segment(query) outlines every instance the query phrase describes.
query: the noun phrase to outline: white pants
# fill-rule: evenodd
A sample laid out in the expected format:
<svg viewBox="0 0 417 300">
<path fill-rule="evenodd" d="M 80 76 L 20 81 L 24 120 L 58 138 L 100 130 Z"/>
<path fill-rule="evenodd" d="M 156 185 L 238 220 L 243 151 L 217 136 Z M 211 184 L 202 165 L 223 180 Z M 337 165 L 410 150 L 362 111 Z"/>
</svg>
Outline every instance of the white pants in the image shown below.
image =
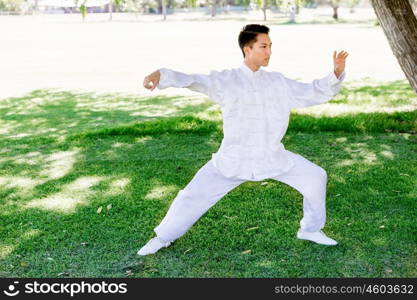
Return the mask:
<svg viewBox="0 0 417 300">
<path fill-rule="evenodd" d="M 184 235 L 188 230 L 204 213 L 229 192 L 247 180 L 228 178 L 224 176 L 215 168 L 210 160 L 202 167 L 198 171 L 184 189 L 180 190 L 170 207 L 166 215 L 161 222 L 154 230 L 159 237 L 166 241 L 172 241 Z M 283 174 L 270 178 L 285 183 L 299 191 L 303 196 L 303 217 L 300 222 L 301 229 L 312 232 L 320 230 L 324 227 L 326 216 L 325 202 L 326 198 L 327 172 L 324 169 L 299 155 L 287 150 L 294 160 L 295 164 L 290 170 Z"/>
</svg>

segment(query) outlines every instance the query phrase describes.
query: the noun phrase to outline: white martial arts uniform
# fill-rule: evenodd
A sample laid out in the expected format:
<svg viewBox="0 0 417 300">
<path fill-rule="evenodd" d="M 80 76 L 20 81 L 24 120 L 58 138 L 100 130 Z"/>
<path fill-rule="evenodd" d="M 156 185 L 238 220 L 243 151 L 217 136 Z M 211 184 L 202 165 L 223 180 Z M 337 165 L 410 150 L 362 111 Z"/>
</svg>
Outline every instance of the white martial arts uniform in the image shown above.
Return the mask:
<svg viewBox="0 0 417 300">
<path fill-rule="evenodd" d="M 220 105 L 223 117 L 223 129 L 224 137 L 218 151 L 212 154 L 212 158 L 199 170 L 185 188 L 179 191 L 163 220 L 154 230 L 159 237 L 166 241 L 172 241 L 183 235 L 205 212 L 230 191 L 245 181 L 259 181 L 269 178 L 283 182 L 297 189 L 303 196 L 303 217 L 300 223 L 301 230 L 314 232 L 324 227 L 326 216 L 325 207 L 327 176 L 326 171 L 303 157 L 285 149 L 281 141 L 287 129 L 291 109 L 310 106 L 327 102 L 337 94 L 345 77 L 345 71 L 337 78 L 333 71 L 323 78 L 309 83 L 303 83 L 287 78 L 278 72 L 268 72 L 261 68 L 254 73 L 244 62 L 237 68 L 210 72 L 210 74 L 186 74 L 165 68 L 159 69 L 161 76 L 158 88 L 163 89 L 169 87 L 185 87 L 204 94 Z"/>
</svg>

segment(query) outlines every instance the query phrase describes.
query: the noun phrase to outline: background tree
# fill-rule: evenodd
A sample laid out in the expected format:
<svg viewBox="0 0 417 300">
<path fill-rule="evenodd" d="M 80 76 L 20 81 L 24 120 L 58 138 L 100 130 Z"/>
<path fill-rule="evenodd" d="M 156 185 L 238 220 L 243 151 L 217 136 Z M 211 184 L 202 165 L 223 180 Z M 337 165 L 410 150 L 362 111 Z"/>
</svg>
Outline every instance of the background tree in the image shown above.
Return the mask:
<svg viewBox="0 0 417 300">
<path fill-rule="evenodd" d="M 138 19 L 138 16 L 139 12 L 144 12 L 144 4 L 148 2 L 141 0 L 126 0 L 123 10 L 129 12 L 134 12 L 136 19 Z"/>
<path fill-rule="evenodd" d="M 76 8 L 77 7 L 78 7 L 81 13 L 83 21 L 84 21 L 87 13 L 87 8 L 88 0 L 74 0 Z M 125 2 L 128 0 L 109 0 L 108 4 L 109 10 L 109 18 L 110 22 L 112 20 L 113 4 L 113 2 L 115 6 L 118 10 L 120 6 L 120 5 L 125 4 Z"/>
<path fill-rule="evenodd" d="M 0 11 L 16 12 L 20 12 L 23 5 L 25 1 L 23 0 L 0 0 Z"/>
<path fill-rule="evenodd" d="M 361 0 L 348 0 L 348 3 L 347 3 L 350 10 L 350 13 L 354 13 L 354 7 L 358 5 L 360 1 Z"/>
<path fill-rule="evenodd" d="M 272 5 L 278 9 L 278 11 L 282 11 L 281 10 L 283 3 L 284 0 L 271 0 L 271 5 Z"/>
<path fill-rule="evenodd" d="M 295 20 L 296 10 L 295 1 L 291 1 L 290 3 L 289 1 L 289 8 L 288 6 L 289 12 L 289 23 L 293 23 L 297 22 Z"/>
<path fill-rule="evenodd" d="M 247 7 L 249 6 L 252 0 L 236 0 L 234 1 L 235 5 Z"/>
<path fill-rule="evenodd" d="M 217 6 L 219 2 L 219 0 L 212 0 L 211 3 L 212 10 L 211 11 L 211 17 L 215 17 L 217 12 Z"/>
<path fill-rule="evenodd" d="M 163 15 L 163 20 L 166 20 L 166 17 L 167 3 L 168 5 L 167 0 L 156 0 L 158 4 L 158 12 Z"/>
<path fill-rule="evenodd" d="M 340 5 L 340 0 L 329 0 L 329 3 L 333 10 L 333 15 L 332 17 L 336 20 L 338 20 L 338 9 Z"/>
<path fill-rule="evenodd" d="M 197 5 L 197 0 L 186 0 L 187 7 L 190 8 L 195 8 Z"/>
<path fill-rule="evenodd" d="M 299 14 L 300 10 L 300 6 L 301 7 L 305 5 L 305 0 L 294 0 L 295 7 L 296 9 L 295 13 L 298 14 Z"/>
<path fill-rule="evenodd" d="M 161 0 L 162 6 L 162 7 L 163 20 L 166 20 L 166 13 L 167 15 L 166 8 L 167 10 L 166 4 L 166 0 Z"/>
<path fill-rule="evenodd" d="M 86 15 L 87 11 L 86 6 L 86 4 L 88 0 L 75 0 L 75 6 L 79 8 L 82 18 L 83 22 L 84 22 Z"/>
<path fill-rule="evenodd" d="M 113 4 L 113 0 L 109 0 L 108 6 L 109 8 L 109 19 L 111 22 L 112 18 Z"/>
<path fill-rule="evenodd" d="M 390 46 L 402 69 L 415 92 L 417 93 L 417 21 L 409 1 L 399 0 L 392 0 L 388 1 L 384 0 L 371 0 L 372 5 L 384 32 L 388 40 Z"/>
<path fill-rule="evenodd" d="M 262 0 L 262 9 L 264 17 L 264 21 L 266 21 L 266 11 L 268 7 L 268 0 Z"/>
</svg>

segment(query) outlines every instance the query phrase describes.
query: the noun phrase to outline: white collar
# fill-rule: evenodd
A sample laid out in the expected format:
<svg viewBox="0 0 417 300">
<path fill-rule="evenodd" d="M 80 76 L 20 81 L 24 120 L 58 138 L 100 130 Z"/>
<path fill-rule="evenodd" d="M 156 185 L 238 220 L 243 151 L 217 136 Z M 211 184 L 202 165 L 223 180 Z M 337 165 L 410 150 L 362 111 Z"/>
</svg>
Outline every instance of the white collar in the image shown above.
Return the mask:
<svg viewBox="0 0 417 300">
<path fill-rule="evenodd" d="M 261 66 L 257 71 L 253 71 L 247 66 L 245 62 L 242 62 L 242 63 L 239 68 L 248 78 L 253 79 L 258 77 L 261 76 L 262 71 Z"/>
</svg>

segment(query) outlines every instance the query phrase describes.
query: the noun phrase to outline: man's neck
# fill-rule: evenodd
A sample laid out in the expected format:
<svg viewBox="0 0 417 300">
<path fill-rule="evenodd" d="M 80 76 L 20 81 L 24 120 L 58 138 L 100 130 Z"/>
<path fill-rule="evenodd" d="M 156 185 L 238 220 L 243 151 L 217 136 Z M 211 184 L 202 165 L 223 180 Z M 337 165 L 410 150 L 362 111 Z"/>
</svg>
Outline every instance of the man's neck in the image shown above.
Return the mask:
<svg viewBox="0 0 417 300">
<path fill-rule="evenodd" d="M 247 66 L 254 72 L 258 71 L 260 67 L 260 65 L 256 65 L 248 61 L 244 60 L 244 62 L 246 65 Z"/>
</svg>

